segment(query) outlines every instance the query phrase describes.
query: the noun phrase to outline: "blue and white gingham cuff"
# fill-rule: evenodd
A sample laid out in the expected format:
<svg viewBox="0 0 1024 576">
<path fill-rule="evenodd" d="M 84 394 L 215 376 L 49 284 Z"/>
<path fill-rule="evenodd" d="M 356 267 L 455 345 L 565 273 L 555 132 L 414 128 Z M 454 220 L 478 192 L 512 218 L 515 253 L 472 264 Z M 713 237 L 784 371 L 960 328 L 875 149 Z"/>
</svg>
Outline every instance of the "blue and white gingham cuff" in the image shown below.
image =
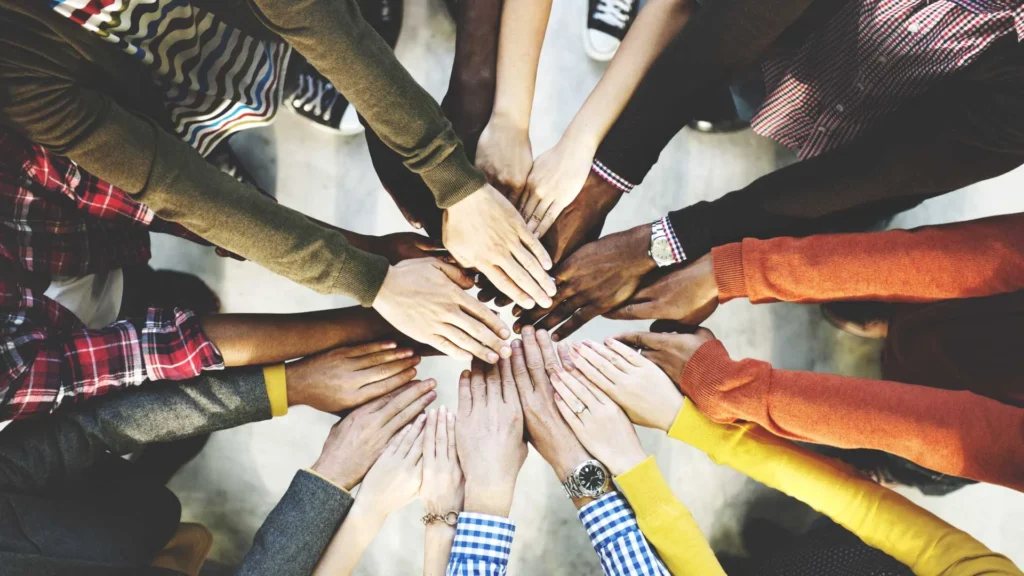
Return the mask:
<svg viewBox="0 0 1024 576">
<path fill-rule="evenodd" d="M 592 171 L 601 178 L 616 188 L 626 193 L 630 192 L 635 188 L 635 184 L 631 183 L 614 172 L 598 160 L 594 159 L 592 166 Z"/>
<path fill-rule="evenodd" d="M 457 556 L 469 560 L 481 560 L 502 563 L 507 563 L 510 555 L 512 543 L 515 531 L 515 524 L 506 518 L 479 513 L 463 512 L 459 516 L 455 538 L 452 547 L 451 555 L 453 559 Z"/>
<path fill-rule="evenodd" d="M 682 263 L 686 260 L 686 256 L 682 246 L 667 215 L 660 220 L 670 245 L 673 257 L 676 264 Z"/>
<path fill-rule="evenodd" d="M 606 543 L 619 537 L 625 532 L 639 530 L 634 512 L 624 499 L 617 491 L 613 491 L 586 505 L 578 510 L 578 515 L 585 528 L 595 548 L 601 549 Z"/>
</svg>

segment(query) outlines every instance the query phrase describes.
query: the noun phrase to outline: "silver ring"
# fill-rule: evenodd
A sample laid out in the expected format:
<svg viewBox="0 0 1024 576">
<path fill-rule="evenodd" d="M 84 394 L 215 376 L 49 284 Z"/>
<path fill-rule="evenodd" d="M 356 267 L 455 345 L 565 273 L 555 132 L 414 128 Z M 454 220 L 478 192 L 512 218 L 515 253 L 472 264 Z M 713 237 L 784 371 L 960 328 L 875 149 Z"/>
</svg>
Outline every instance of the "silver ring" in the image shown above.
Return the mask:
<svg viewBox="0 0 1024 576">
<path fill-rule="evenodd" d="M 587 410 L 587 406 L 583 404 L 582 403 L 579 410 L 575 410 L 572 412 L 576 415 L 580 415 Z"/>
</svg>

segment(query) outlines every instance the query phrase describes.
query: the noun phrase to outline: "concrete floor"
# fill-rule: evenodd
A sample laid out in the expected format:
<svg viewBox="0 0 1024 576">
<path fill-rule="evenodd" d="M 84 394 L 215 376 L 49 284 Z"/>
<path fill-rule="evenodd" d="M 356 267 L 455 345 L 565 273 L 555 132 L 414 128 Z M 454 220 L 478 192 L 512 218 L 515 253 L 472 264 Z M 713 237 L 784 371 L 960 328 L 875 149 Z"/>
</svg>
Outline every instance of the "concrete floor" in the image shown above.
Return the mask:
<svg viewBox="0 0 1024 576">
<path fill-rule="evenodd" d="M 283 493 L 296 470 L 314 463 L 334 417 L 298 408 L 283 418 L 215 434 L 204 452 L 174 478 L 171 485 L 184 502 L 184 519 L 203 522 L 217 534 L 212 560 L 235 564 L 245 553 L 258 526 Z M 363 137 L 334 137 L 312 128 L 287 111 L 273 127 L 244 134 L 237 144 L 260 183 L 274 191 L 281 203 L 361 233 L 383 233 L 409 229 L 373 173 Z M 724 194 L 793 159 L 788 152 L 749 132 L 723 136 L 707 136 L 685 131 L 673 140 L 647 181 L 623 201 L 607 222 L 607 233 L 661 217 L 667 210 Z M 707 325 L 727 344 L 733 356 L 766 359 L 778 367 L 870 376 L 878 374 L 878 349 L 874 344 L 836 331 L 822 320 L 817 307 L 784 304 L 752 306 L 744 301 L 723 306 Z M 512 516 L 518 527 L 511 568 L 513 574 L 600 574 L 599 565 L 573 509 L 546 463 L 532 451 L 520 476 Z M 773 495 L 731 469 L 716 466 L 702 453 L 650 431 L 641 431 L 642 439 L 716 548 L 736 550 L 736 532 L 753 504 Z M 531 137 L 537 154 L 553 145 L 605 68 L 585 57 L 581 45 L 585 0 L 556 0 L 540 67 Z M 198 272 L 221 296 L 225 312 L 297 312 L 355 304 L 347 298 L 321 296 L 253 265 L 215 257 L 212 250 L 165 237 L 154 239 L 154 266 Z M 1024 566 L 1024 494 L 993 486 L 977 484 L 942 499 L 907 493 L 910 498 Z M 454 40 L 454 27 L 439 0 L 408 0 L 398 55 L 416 78 L 439 99 L 446 87 Z M 895 226 L 919 225 L 1024 210 L 1024 196 L 1016 193 L 1024 183 L 1024 171 L 1020 171 L 929 203 L 899 217 Z M 420 573 L 422 548 L 421 506 L 416 502 L 389 519 L 362 561 L 359 575 Z M 452 359 L 427 359 L 419 372 L 441 382 L 439 403 L 455 407 L 457 374 L 466 367 Z M 578 336 L 595 339 L 644 325 L 600 319 L 589 324 Z M 809 514 L 797 505 L 776 502 L 766 510 L 778 520 L 800 525 Z"/>
</svg>

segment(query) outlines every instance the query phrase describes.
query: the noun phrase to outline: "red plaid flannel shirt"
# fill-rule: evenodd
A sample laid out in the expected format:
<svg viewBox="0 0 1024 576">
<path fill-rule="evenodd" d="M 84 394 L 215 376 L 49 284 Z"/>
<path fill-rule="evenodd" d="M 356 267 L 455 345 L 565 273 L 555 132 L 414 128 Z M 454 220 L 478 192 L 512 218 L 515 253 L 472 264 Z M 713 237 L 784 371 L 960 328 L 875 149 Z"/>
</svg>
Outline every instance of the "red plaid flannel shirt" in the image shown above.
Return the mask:
<svg viewBox="0 0 1024 576">
<path fill-rule="evenodd" d="M 52 154 L 0 126 L 0 327 L 0 420 L 18 419 L 52 412 L 65 401 L 76 402 L 151 380 L 193 378 L 205 369 L 223 368 L 220 352 L 207 338 L 192 311 L 150 309 L 145 319 L 120 321 L 101 329 L 87 329 L 69 310 L 44 295 L 51 276 L 82 276 L 145 262 L 150 258 L 149 231 L 161 231 L 202 242 L 182 227 L 159 220 L 148 208 L 134 201 L 123 191 L 81 170 L 73 161 Z"/>
</svg>

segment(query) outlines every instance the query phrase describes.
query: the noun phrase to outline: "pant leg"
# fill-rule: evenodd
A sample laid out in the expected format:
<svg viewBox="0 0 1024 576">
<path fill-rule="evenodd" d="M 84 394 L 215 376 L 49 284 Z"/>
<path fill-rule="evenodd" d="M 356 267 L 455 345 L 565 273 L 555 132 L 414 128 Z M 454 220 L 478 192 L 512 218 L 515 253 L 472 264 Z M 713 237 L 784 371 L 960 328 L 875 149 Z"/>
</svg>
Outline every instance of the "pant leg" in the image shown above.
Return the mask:
<svg viewBox="0 0 1024 576">
<path fill-rule="evenodd" d="M 945 301 L 932 304 L 901 307 L 890 321 L 890 327 L 883 354 L 883 375 L 884 379 L 952 390 L 968 390 L 1019 407 L 1024 407 L 1024 357 L 1021 346 L 1024 341 L 1024 290 L 990 297 Z"/>
</svg>

